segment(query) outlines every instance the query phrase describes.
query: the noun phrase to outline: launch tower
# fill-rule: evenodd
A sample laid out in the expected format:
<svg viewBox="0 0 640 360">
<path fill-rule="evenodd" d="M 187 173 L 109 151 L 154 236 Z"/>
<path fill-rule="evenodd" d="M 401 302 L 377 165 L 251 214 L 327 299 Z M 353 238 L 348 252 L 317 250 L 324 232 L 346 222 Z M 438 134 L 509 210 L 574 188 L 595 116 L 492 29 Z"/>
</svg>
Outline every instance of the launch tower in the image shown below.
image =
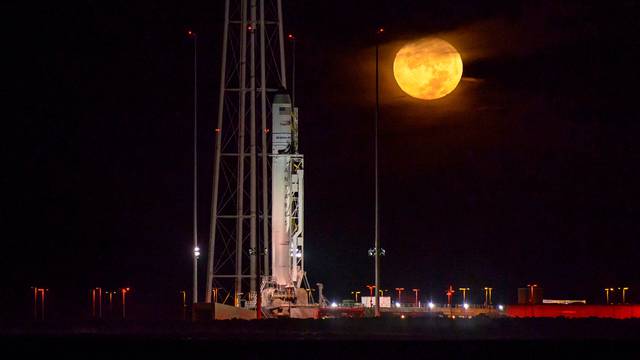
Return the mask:
<svg viewBox="0 0 640 360">
<path fill-rule="evenodd" d="M 297 109 L 293 107 L 287 88 L 281 0 L 225 0 L 225 11 L 218 113 L 215 140 L 211 222 L 208 256 L 205 302 L 224 300 L 212 298 L 213 290 L 219 288 L 227 289 L 236 307 L 254 308 L 261 307 L 274 313 L 282 313 L 283 307 L 306 305 L 309 301 L 304 266 L 304 187 L 304 158 L 298 151 L 298 128 Z"/>
</svg>

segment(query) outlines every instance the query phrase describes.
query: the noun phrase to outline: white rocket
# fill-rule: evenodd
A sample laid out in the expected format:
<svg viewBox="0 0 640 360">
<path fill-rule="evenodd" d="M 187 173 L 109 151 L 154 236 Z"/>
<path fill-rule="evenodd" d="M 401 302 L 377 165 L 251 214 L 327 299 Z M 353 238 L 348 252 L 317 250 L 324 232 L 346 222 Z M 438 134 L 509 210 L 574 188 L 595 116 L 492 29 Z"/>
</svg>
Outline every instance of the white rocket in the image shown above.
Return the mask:
<svg viewBox="0 0 640 360">
<path fill-rule="evenodd" d="M 300 288 L 304 275 L 304 181 L 304 156 L 298 153 L 298 129 L 297 108 L 292 108 L 291 101 L 289 95 L 279 93 L 275 95 L 272 107 L 272 193 L 272 278 L 279 288 Z"/>
</svg>

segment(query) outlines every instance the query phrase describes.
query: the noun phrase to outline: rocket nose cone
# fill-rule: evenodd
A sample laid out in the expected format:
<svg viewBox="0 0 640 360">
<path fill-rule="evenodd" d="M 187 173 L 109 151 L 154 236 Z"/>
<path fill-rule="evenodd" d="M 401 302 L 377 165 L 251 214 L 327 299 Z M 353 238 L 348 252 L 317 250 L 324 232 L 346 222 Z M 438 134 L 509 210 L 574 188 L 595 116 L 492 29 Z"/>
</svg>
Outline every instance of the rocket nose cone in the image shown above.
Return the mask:
<svg viewBox="0 0 640 360">
<path fill-rule="evenodd" d="M 289 95 L 285 93 L 279 93 L 275 95 L 273 102 L 279 104 L 291 104 L 291 99 Z"/>
</svg>

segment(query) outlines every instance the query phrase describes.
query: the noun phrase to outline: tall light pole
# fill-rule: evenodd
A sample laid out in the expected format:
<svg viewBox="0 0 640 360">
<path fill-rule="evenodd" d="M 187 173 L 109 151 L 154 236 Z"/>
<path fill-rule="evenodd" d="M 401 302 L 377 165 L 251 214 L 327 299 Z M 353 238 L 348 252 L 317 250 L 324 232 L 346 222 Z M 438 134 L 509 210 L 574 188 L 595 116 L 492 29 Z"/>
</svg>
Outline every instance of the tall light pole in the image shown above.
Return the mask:
<svg viewBox="0 0 640 360">
<path fill-rule="evenodd" d="M 539 286 L 536 284 L 529 284 L 526 286 L 530 288 L 530 303 L 533 305 L 535 303 L 534 292 L 534 288 Z"/>
<path fill-rule="evenodd" d="M 97 288 L 92 289 L 92 312 L 93 318 L 102 319 L 102 307 L 101 309 L 102 301 L 102 289 L 99 287 L 95 287 Z M 96 297 L 97 299 L 97 304 L 96 301 Z"/>
<path fill-rule="evenodd" d="M 397 303 L 401 303 L 402 298 L 401 297 L 401 293 L 406 289 L 402 288 L 395 288 L 395 290 L 399 292 L 398 293 Z"/>
<path fill-rule="evenodd" d="M 97 288 L 98 292 L 98 310 L 99 318 L 102 319 L 102 288 Z"/>
<path fill-rule="evenodd" d="M 179 291 L 179 292 L 181 295 L 182 304 L 182 308 L 183 320 L 186 320 L 186 306 L 187 308 L 186 301 L 186 291 L 184 290 Z"/>
<path fill-rule="evenodd" d="M 194 66 L 194 84 L 193 99 L 194 103 L 193 116 L 193 194 L 193 234 L 194 248 L 193 271 L 193 291 L 192 302 L 193 304 L 197 303 L 198 296 L 197 277 L 197 267 L 199 252 L 197 233 L 197 38 L 196 33 L 190 30 L 186 33 L 193 39 L 194 49 L 194 56 L 193 60 Z"/>
<path fill-rule="evenodd" d="M 370 292 L 370 306 L 373 307 L 373 289 L 377 288 L 376 287 L 375 285 L 366 285 Z"/>
<path fill-rule="evenodd" d="M 350 293 L 355 295 L 355 301 L 357 304 L 358 300 L 358 295 L 362 292 L 358 291 L 354 291 Z"/>
<path fill-rule="evenodd" d="M 39 293 L 41 296 L 41 320 L 45 320 L 45 292 L 49 292 L 49 289 L 34 287 L 31 288 L 34 290 L 33 311 L 34 320 L 38 320 L 38 313 L 37 309 L 38 295 Z"/>
<path fill-rule="evenodd" d="M 610 301 L 609 294 L 611 292 L 613 296 L 613 294 L 615 290 L 614 288 L 605 288 L 606 304 L 610 304 Z"/>
<path fill-rule="evenodd" d="M 491 298 L 492 288 L 490 287 L 484 287 L 485 295 L 485 301 L 484 303 L 485 307 L 492 304 Z"/>
<path fill-rule="evenodd" d="M 630 289 L 627 287 L 623 287 L 618 289 L 622 291 L 622 304 L 625 304 L 626 302 L 626 291 Z"/>
<path fill-rule="evenodd" d="M 611 294 L 613 298 L 611 299 L 611 303 L 614 304 L 615 304 L 615 288 L 610 288 Z"/>
<path fill-rule="evenodd" d="M 37 320 L 37 302 L 38 288 L 36 287 L 32 287 L 34 293 L 33 302 L 33 314 L 34 320 Z"/>
<path fill-rule="evenodd" d="M 415 293 L 415 307 L 419 307 L 418 292 L 419 294 L 420 289 L 415 288 L 411 290 Z"/>
<path fill-rule="evenodd" d="M 375 263 L 375 285 L 378 290 L 380 287 L 380 245 L 379 222 L 379 169 L 378 133 L 379 127 L 379 40 L 384 31 L 384 28 L 378 28 L 376 32 L 375 47 L 375 91 L 376 101 L 374 123 L 375 130 L 374 134 L 375 142 L 375 226 L 374 235 Z M 379 293 L 376 291 L 376 298 L 375 317 L 380 317 L 380 310 Z"/>
<path fill-rule="evenodd" d="M 48 289 L 40 288 L 37 290 L 40 292 L 41 296 L 41 319 L 44 320 L 45 318 L 45 291 L 48 291 Z"/>
<path fill-rule="evenodd" d="M 126 295 L 130 290 L 130 288 L 123 288 L 121 289 L 122 297 L 122 318 L 125 319 L 126 319 Z"/>
<path fill-rule="evenodd" d="M 109 318 L 111 319 L 113 316 L 113 294 L 116 292 L 114 291 L 108 291 L 105 293 L 109 295 Z"/>
<path fill-rule="evenodd" d="M 470 288 L 459 288 L 460 292 L 461 290 L 463 294 L 463 304 L 466 304 L 466 292 L 470 290 Z"/>
<path fill-rule="evenodd" d="M 455 291 L 452 287 L 452 285 L 450 285 L 449 288 L 446 293 L 448 301 L 448 306 L 450 310 L 450 316 L 453 316 L 453 313 L 451 305 L 452 301 L 452 297 L 455 292 Z"/>
</svg>

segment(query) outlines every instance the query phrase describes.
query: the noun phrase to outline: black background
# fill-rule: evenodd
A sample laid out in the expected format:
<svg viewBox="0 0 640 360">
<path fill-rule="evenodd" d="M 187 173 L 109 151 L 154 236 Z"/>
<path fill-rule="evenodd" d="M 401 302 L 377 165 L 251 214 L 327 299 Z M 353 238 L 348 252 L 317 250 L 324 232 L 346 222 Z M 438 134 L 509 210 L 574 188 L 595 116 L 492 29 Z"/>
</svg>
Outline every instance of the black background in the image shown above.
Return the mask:
<svg viewBox="0 0 640 360">
<path fill-rule="evenodd" d="M 296 101 L 300 109 L 302 150 L 306 158 L 306 264 L 311 283 L 324 282 L 330 300 L 341 300 L 373 281 L 373 261 L 366 255 L 373 242 L 373 160 L 374 34 L 377 25 L 386 27 L 381 53 L 381 166 L 381 219 L 384 289 L 421 287 L 423 298 L 444 302 L 446 287 L 471 287 L 473 302 L 482 303 L 481 286 L 493 286 L 495 302 L 514 303 L 517 288 L 535 281 L 544 288 L 546 298 L 585 298 L 591 303 L 603 303 L 603 287 L 630 286 L 629 299 L 638 301 L 639 169 L 637 89 L 639 56 L 637 5 L 631 1 L 601 3 L 565 2 L 382 1 L 286 1 L 284 30 L 297 36 Z M 8 63 L 3 89 L 9 111 L 5 119 L 7 160 L 2 180 L 5 189 L 2 263 L 6 268 L 2 294 L 3 313 L 29 317 L 30 286 L 49 286 L 51 305 L 59 314 L 86 313 L 89 288 L 131 286 L 133 304 L 178 303 L 178 290 L 191 287 L 192 125 L 192 44 L 185 33 L 192 28 L 199 34 L 200 240 L 207 243 L 212 157 L 223 21 L 223 1 L 195 1 L 188 4 L 116 1 L 86 1 L 43 5 L 5 4 L 3 12 L 11 19 L 5 32 Z M 461 53 L 464 64 L 463 80 L 454 92 L 441 100 L 426 102 L 404 96 L 391 76 L 393 54 L 405 41 L 434 34 L 451 42 Z"/>
</svg>

